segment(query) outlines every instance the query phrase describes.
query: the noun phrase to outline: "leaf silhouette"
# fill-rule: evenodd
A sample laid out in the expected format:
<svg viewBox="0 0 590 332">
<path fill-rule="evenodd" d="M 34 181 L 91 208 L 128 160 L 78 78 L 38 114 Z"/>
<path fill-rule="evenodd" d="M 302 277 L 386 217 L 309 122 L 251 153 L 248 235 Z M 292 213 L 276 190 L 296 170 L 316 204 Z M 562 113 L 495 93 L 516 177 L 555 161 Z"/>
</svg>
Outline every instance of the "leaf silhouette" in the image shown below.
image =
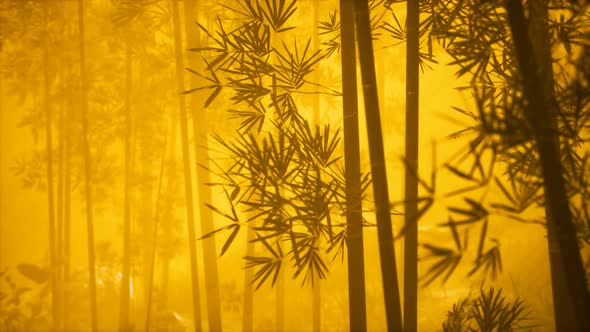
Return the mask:
<svg viewBox="0 0 590 332">
<path fill-rule="evenodd" d="M 46 269 L 34 264 L 29 264 L 23 263 L 16 266 L 17 270 L 25 277 L 33 281 L 38 284 L 43 284 L 49 280 L 49 271 Z"/>
</svg>

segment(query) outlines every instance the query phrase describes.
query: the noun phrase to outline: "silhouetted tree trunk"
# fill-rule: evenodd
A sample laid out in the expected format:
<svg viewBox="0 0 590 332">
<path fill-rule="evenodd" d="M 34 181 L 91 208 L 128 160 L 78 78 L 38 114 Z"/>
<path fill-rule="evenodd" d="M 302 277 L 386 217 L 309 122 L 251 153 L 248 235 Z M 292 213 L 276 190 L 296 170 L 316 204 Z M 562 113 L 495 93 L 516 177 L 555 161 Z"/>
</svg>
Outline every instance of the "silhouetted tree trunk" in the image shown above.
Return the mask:
<svg viewBox="0 0 590 332">
<path fill-rule="evenodd" d="M 376 81 L 374 57 L 368 2 L 364 0 L 356 0 L 355 5 L 355 19 L 363 87 L 368 137 L 376 215 L 383 288 L 388 331 L 402 331 L 402 318 L 401 307 L 393 234 L 391 222 L 390 206 L 384 154 L 383 139 L 379 109 L 379 105 Z M 347 21 L 341 21 L 344 26 Z"/>
<path fill-rule="evenodd" d="M 418 180 L 416 174 L 418 174 L 419 122 L 419 0 L 407 0 L 407 14 L 406 18 L 407 26 L 406 71 L 406 119 L 405 152 L 406 165 L 405 174 L 405 211 L 404 215 L 406 231 L 404 239 L 404 332 L 417 332 L 417 303 L 418 281 L 418 227 L 417 223 L 418 203 Z"/>
<path fill-rule="evenodd" d="M 362 194 L 361 183 L 359 129 L 358 114 L 357 80 L 356 67 L 355 23 L 354 3 L 348 0 L 340 0 L 340 10 L 341 32 L 341 57 L 342 79 L 343 109 L 345 173 L 346 195 L 347 247 L 349 310 L 349 322 L 351 331 L 367 331 L 366 311 L 364 252 L 362 214 Z"/>
<path fill-rule="evenodd" d="M 521 0 L 506 0 L 506 6 L 520 72 L 524 86 L 524 95 L 529 104 L 525 109 L 525 115 L 531 127 L 538 150 L 544 184 L 545 201 L 548 208 L 550 217 L 547 222 L 553 224 L 548 227 L 558 243 L 556 247 L 562 263 L 568 293 L 556 295 L 565 298 L 569 295 L 575 315 L 576 324 L 579 331 L 590 331 L 590 297 L 572 216 L 567 195 L 561 162 L 558 137 L 554 129 L 556 112 L 551 112 L 552 107 L 557 111 L 557 103 L 552 93 L 548 96 L 544 94 L 547 87 L 547 70 L 546 65 L 550 60 L 542 59 L 539 65 L 533 50 L 533 45 L 527 33 L 527 22 L 525 18 Z M 543 55 L 547 57 L 547 51 L 537 50 L 537 56 Z M 540 15 L 533 11 L 530 15 Z M 545 72 L 539 71 L 545 67 Z M 558 292 L 559 288 L 553 291 Z"/>
<path fill-rule="evenodd" d="M 125 65 L 126 69 L 125 90 L 125 136 L 124 140 L 125 152 L 125 165 L 124 204 L 123 237 L 123 258 L 122 275 L 120 289 L 119 332 L 128 331 L 130 328 L 129 318 L 130 300 L 130 286 L 131 254 L 130 250 L 131 232 L 131 190 L 130 186 L 131 180 L 131 157 L 132 153 L 131 138 L 131 127 L 132 123 L 131 114 L 131 100 L 132 78 L 131 46 L 127 42 L 126 49 L 126 61 Z"/>
<path fill-rule="evenodd" d="M 59 311 L 60 305 L 59 298 L 58 269 L 56 247 L 56 232 L 55 209 L 54 186 L 53 166 L 52 125 L 53 112 L 50 100 L 50 88 L 49 65 L 49 46 L 46 38 L 43 47 L 43 81 L 42 92 L 45 117 L 47 166 L 46 167 L 48 210 L 48 231 L 49 239 L 50 277 L 52 309 L 52 325 L 54 330 L 59 329 Z M 46 3 L 44 7 L 44 19 L 45 27 L 48 31 L 48 4 Z"/>
<path fill-rule="evenodd" d="M 199 218 L 202 235 L 214 230 L 214 219 L 211 209 L 207 208 L 204 203 L 212 203 L 211 187 L 207 184 L 211 182 L 209 167 L 209 146 L 208 141 L 210 124 L 209 113 L 202 107 L 202 99 L 196 94 L 190 94 L 189 99 L 189 108 L 193 112 L 192 117 L 193 131 L 195 139 L 195 153 L 199 206 Z M 202 240 L 205 276 L 205 281 L 207 301 L 207 307 L 209 326 L 209 331 L 216 332 L 222 331 L 221 303 L 219 289 L 219 281 L 215 237 L 210 237 Z M 197 16 L 196 10 L 198 0 L 184 0 L 185 28 L 188 47 L 200 47 L 200 30 L 195 23 Z M 196 52 L 185 52 L 189 63 L 197 64 L 200 58 Z M 190 84 L 195 87 L 200 83 L 197 75 L 190 75 Z"/>
<path fill-rule="evenodd" d="M 194 206 L 190 157 L 189 146 L 188 121 L 186 106 L 186 97 L 181 92 L 185 91 L 184 80 L 184 67 L 182 41 L 178 3 L 178 0 L 171 0 L 172 4 L 172 13 L 174 28 L 174 38 L 176 61 L 176 72 L 180 119 L 181 136 L 183 160 L 184 171 L 185 193 L 188 235 L 188 240 L 193 298 L 193 311 L 194 327 L 195 331 L 201 331 L 201 319 L 199 289 L 197 263 L 196 240 L 196 234 L 194 222 Z"/>
<path fill-rule="evenodd" d="M 82 125 L 82 139 L 84 160 L 86 206 L 87 238 L 89 273 L 89 298 L 90 306 L 91 328 L 93 332 L 98 332 L 97 302 L 96 295 L 96 270 L 94 238 L 93 205 L 91 171 L 92 162 L 89 141 L 87 90 L 86 62 L 85 53 L 85 33 L 83 0 L 78 0 L 78 13 L 80 42 L 79 46 L 80 58 L 80 67 L 81 93 L 80 97 Z"/>
<path fill-rule="evenodd" d="M 540 76 L 542 77 L 544 101 L 545 105 L 549 107 L 552 123 L 552 129 L 558 131 L 557 118 L 557 114 L 558 110 L 552 107 L 552 101 L 554 97 L 554 89 L 555 85 L 552 67 L 552 62 L 550 44 L 550 37 L 548 31 L 548 12 L 546 0 L 530 1 L 529 3 L 530 31 L 533 50 L 539 69 Z M 575 331 L 576 327 L 575 312 L 571 306 L 572 302 L 568 295 L 566 281 L 564 273 L 563 264 L 560 258 L 559 249 L 554 226 L 552 221 L 547 222 L 549 257 L 553 296 L 553 303 L 556 331 Z M 550 209 L 546 205 L 545 212 L 547 220 L 551 219 Z M 559 150 L 559 146 L 557 143 L 554 148 Z"/>
</svg>

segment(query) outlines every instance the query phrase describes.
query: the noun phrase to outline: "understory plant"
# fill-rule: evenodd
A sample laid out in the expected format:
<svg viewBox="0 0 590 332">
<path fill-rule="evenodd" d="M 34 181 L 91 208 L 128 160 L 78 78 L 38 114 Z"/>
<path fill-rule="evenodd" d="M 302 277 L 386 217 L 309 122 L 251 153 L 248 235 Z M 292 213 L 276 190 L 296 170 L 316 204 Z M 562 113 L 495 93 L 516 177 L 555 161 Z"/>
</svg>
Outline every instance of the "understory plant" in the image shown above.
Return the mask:
<svg viewBox="0 0 590 332">
<path fill-rule="evenodd" d="M 479 293 L 475 296 L 471 294 L 455 303 L 447 314 L 447 318 L 442 325 L 442 332 L 465 332 L 469 331 L 492 332 L 506 332 L 530 328 L 534 326 L 524 324 L 530 320 L 526 305 L 522 299 L 511 300 L 502 293 L 502 289 L 496 289 L 492 287 L 486 290 L 480 289 Z"/>
</svg>

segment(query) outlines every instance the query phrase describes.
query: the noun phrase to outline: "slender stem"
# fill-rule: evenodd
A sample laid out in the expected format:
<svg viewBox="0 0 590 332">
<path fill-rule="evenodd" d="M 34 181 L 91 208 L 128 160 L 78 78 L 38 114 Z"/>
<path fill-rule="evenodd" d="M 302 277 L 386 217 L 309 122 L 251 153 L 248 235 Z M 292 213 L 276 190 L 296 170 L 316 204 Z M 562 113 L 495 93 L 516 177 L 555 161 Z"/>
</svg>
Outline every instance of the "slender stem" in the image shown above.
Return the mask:
<svg viewBox="0 0 590 332">
<path fill-rule="evenodd" d="M 81 101 L 82 133 L 84 160 L 85 185 L 86 191 L 86 214 L 88 250 L 89 278 L 91 328 L 93 332 L 98 332 L 97 302 L 96 299 L 96 263 L 94 241 L 93 200 L 91 183 L 92 183 L 91 177 L 92 171 L 91 166 L 91 154 L 89 140 L 88 109 L 87 98 L 87 86 L 85 46 L 84 5 L 83 7 L 84 0 L 78 0 L 78 13 L 80 41 L 79 47 L 80 55 Z"/>
<path fill-rule="evenodd" d="M 56 230 L 54 192 L 52 136 L 52 120 L 53 114 L 49 96 L 50 92 L 49 63 L 49 46 L 46 38 L 43 47 L 43 85 L 42 90 L 45 113 L 47 167 L 46 167 L 48 210 L 49 230 L 48 234 L 49 238 L 50 268 L 51 291 L 52 297 L 52 307 L 53 329 L 59 329 L 59 292 L 57 274 L 56 243 Z M 46 3 L 44 7 L 44 19 L 45 27 L 48 31 L 48 4 Z"/>
<path fill-rule="evenodd" d="M 131 130 L 132 123 L 131 106 L 132 73 L 131 50 L 131 46 L 127 42 L 126 49 L 126 53 L 125 114 L 126 130 L 124 142 L 125 148 L 125 178 L 124 191 L 123 250 L 123 260 L 122 277 L 120 287 L 120 302 L 119 325 L 119 331 L 126 331 L 130 328 L 129 323 L 130 289 L 130 267 L 131 263 L 130 259 L 131 226 L 131 190 L 130 186 L 131 182 L 131 161 L 132 157 Z"/>
<path fill-rule="evenodd" d="M 64 176 L 63 171 L 64 167 L 63 162 L 64 147 L 63 146 L 63 109 L 59 111 L 57 122 L 58 122 L 57 145 L 57 178 L 56 217 L 56 240 L 55 238 L 56 246 L 56 278 L 60 286 L 62 284 L 63 276 L 63 198 Z M 63 309 L 63 301 L 60 301 L 60 306 L 58 310 L 60 315 L 57 322 L 62 323 Z M 63 298 L 63 287 L 59 287 L 60 294 L 60 298 Z M 61 324 L 58 329 L 62 328 Z"/>
<path fill-rule="evenodd" d="M 153 287 L 155 263 L 157 250 L 158 229 L 159 223 L 160 210 L 162 190 L 162 184 L 164 175 L 167 147 L 167 141 L 166 141 L 163 148 L 160 169 L 156 202 L 156 209 L 154 215 L 154 221 L 152 239 L 152 250 L 148 274 L 147 295 L 147 303 L 145 327 L 145 331 L 149 332 L 150 328 L 153 293 Z"/>
<path fill-rule="evenodd" d="M 315 332 L 321 331 L 321 279 L 317 278 L 312 286 L 312 330 Z M 319 26 L 320 22 L 320 0 L 312 0 L 313 6 L 313 50 L 320 50 Z M 316 94 L 312 95 L 313 101 L 313 121 L 316 125 L 320 125 L 320 95 L 316 85 Z M 317 84 L 320 80 L 320 74 L 319 70 L 315 70 L 313 76 L 314 80 Z"/>
<path fill-rule="evenodd" d="M 64 294 L 62 299 L 64 311 L 63 315 L 64 319 L 63 325 L 65 330 L 70 330 L 69 325 L 69 314 L 70 272 L 70 266 L 71 212 L 71 141 L 70 136 L 72 132 L 70 125 L 71 117 L 70 107 L 73 105 L 69 104 L 64 113 L 64 189 L 64 201 L 63 242 L 63 276 Z"/>
<path fill-rule="evenodd" d="M 188 95 L 189 106 L 192 112 L 192 124 L 195 142 L 194 147 L 196 163 L 199 221 L 203 235 L 215 229 L 213 212 L 204 205 L 213 201 L 211 190 L 211 178 L 209 168 L 209 145 L 208 141 L 210 125 L 211 124 L 209 110 L 203 109 L 202 98 L 195 94 Z M 209 331 L 214 332 L 222 332 L 221 304 L 219 286 L 219 279 L 216 244 L 214 237 L 201 240 L 203 247 L 203 258 L 204 268 L 206 272 L 204 276 L 206 289 L 207 308 Z M 200 35 L 195 23 L 197 0 L 185 0 L 184 5 L 186 40 L 189 47 L 200 47 Z M 191 52 L 185 52 L 190 67 L 201 60 L 197 53 Z M 202 82 L 197 75 L 190 75 L 190 82 L 192 86 L 201 86 Z"/>
<path fill-rule="evenodd" d="M 244 288 L 243 303 L 242 332 L 249 332 L 253 331 L 254 293 L 251 283 L 253 279 L 253 270 L 250 268 L 244 268 Z M 246 257 L 250 257 L 254 256 L 254 242 L 251 242 L 255 237 L 254 227 L 250 225 L 247 227 L 246 244 Z"/>
</svg>

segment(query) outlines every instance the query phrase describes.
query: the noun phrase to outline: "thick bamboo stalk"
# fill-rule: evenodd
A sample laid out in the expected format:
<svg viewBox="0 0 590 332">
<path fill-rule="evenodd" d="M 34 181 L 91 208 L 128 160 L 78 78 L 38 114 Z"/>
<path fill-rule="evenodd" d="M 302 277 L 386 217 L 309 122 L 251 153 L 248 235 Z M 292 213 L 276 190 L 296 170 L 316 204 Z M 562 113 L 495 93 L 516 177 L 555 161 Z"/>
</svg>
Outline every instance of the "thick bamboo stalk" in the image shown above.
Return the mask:
<svg viewBox="0 0 590 332">
<path fill-rule="evenodd" d="M 360 141 L 358 113 L 357 78 L 356 70 L 357 68 L 355 38 L 354 14 L 354 4 L 347 0 L 340 0 L 340 21 L 345 23 L 341 25 L 341 56 L 344 130 L 346 198 L 347 242 L 348 253 L 347 257 L 348 269 L 349 319 L 351 331 L 367 331 L 366 310 L 364 252 L 362 214 L 362 201 L 360 155 Z"/>
<path fill-rule="evenodd" d="M 554 315 L 556 331 L 575 331 L 576 327 L 575 312 L 571 306 L 572 302 L 568 295 L 566 281 L 562 262 L 559 253 L 559 248 L 553 223 L 551 220 L 551 214 L 550 210 L 546 205 L 545 212 L 547 221 L 547 234 L 549 253 L 549 258 L 552 286 Z M 550 44 L 550 37 L 548 31 L 548 9 L 546 0 L 530 1 L 528 4 L 530 15 L 530 31 L 534 54 L 539 65 L 539 72 L 542 78 L 543 84 L 543 94 L 545 97 L 545 105 L 551 106 L 555 86 L 552 67 Z M 553 121 L 552 126 L 553 130 L 557 130 L 557 110 L 550 106 L 549 112 Z M 559 149 L 558 144 L 554 148 Z"/>
<path fill-rule="evenodd" d="M 545 200 L 551 217 L 546 221 L 553 224 L 549 227 L 554 233 L 563 267 L 567 289 L 575 315 L 576 324 L 579 331 L 590 331 L 590 297 L 572 215 L 570 210 L 561 161 L 557 134 L 552 127 L 555 122 L 552 118 L 557 114 L 550 111 L 551 107 L 558 107 L 552 94 L 548 97 L 544 95 L 546 76 L 539 72 L 539 68 L 527 30 L 527 25 L 521 0 L 506 0 L 506 7 L 520 72 L 524 85 L 524 95 L 529 104 L 525 109 L 525 116 L 532 129 L 541 165 L 541 170 L 544 181 Z"/>
<path fill-rule="evenodd" d="M 404 218 L 406 230 L 404 241 L 404 332 L 417 332 L 418 286 L 418 227 L 417 223 L 418 203 L 418 180 L 416 174 L 418 174 L 419 142 L 419 0 L 407 0 L 407 19 L 406 76 L 406 119 L 405 152 L 406 165 L 405 174 L 405 211 Z"/>
<path fill-rule="evenodd" d="M 402 331 L 402 318 L 400 296 L 391 218 L 390 205 L 386 171 L 383 141 L 376 80 L 374 56 L 368 2 L 364 0 L 355 0 L 355 19 L 361 69 L 369 148 L 376 215 L 380 257 L 387 324 L 388 331 Z M 347 24 L 344 20 L 342 24 Z"/>
</svg>

